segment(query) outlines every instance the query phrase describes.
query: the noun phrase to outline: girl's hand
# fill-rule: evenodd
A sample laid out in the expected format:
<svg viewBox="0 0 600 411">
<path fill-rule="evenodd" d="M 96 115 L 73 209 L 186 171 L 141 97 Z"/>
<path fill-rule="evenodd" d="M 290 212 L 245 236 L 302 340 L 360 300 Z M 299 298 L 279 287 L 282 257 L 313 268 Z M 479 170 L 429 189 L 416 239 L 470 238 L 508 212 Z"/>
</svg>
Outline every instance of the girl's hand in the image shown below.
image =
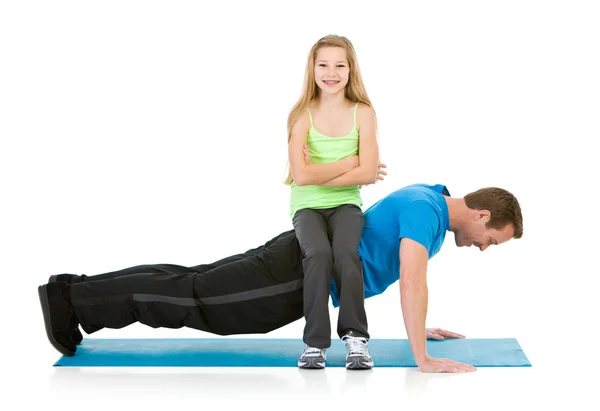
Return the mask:
<svg viewBox="0 0 600 411">
<path fill-rule="evenodd" d="M 387 172 L 382 169 L 387 167 L 384 163 L 380 163 L 378 167 L 377 174 L 377 178 L 375 182 L 377 182 L 377 180 L 384 180 L 384 176 L 388 175 L 387 174 Z"/>
<path fill-rule="evenodd" d="M 311 164 L 311 160 L 308 148 L 309 147 L 305 144 L 303 147 L 303 150 L 306 164 L 309 165 Z"/>
</svg>

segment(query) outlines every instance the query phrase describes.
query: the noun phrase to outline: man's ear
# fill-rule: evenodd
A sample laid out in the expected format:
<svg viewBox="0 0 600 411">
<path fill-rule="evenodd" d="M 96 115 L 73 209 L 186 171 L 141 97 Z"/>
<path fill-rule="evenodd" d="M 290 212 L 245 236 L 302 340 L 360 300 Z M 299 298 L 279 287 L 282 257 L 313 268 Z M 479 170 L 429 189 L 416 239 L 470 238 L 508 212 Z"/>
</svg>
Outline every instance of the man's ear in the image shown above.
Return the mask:
<svg viewBox="0 0 600 411">
<path fill-rule="evenodd" d="M 486 219 L 486 223 L 488 222 L 491 217 L 491 212 L 488 210 L 477 210 L 477 220 Z"/>
</svg>

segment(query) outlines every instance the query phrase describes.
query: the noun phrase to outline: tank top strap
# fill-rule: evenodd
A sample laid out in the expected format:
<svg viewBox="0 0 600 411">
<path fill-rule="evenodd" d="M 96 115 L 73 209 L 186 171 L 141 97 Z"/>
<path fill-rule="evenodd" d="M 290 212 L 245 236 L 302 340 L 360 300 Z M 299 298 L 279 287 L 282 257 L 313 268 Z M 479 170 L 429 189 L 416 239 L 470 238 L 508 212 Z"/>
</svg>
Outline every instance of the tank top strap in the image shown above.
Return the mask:
<svg viewBox="0 0 600 411">
<path fill-rule="evenodd" d="M 307 111 L 309 116 L 311 128 L 313 127 L 313 121 L 312 116 L 308 108 L 306 108 Z"/>
</svg>

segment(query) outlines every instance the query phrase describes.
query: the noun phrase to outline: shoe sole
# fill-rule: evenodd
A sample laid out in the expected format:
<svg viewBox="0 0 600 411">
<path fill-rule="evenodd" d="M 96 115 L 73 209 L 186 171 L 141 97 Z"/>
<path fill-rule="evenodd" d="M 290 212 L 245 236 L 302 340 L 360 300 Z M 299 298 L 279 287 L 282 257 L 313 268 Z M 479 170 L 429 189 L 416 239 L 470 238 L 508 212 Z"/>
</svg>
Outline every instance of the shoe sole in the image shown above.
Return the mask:
<svg viewBox="0 0 600 411">
<path fill-rule="evenodd" d="M 38 287 L 38 292 L 44 320 L 46 332 L 48 338 L 53 347 L 59 351 L 62 354 L 66 356 L 73 356 L 75 352 L 68 349 L 61 345 L 54 337 L 52 331 L 52 326 L 50 316 L 50 312 L 49 303 L 47 295 L 47 285 L 43 285 Z"/>
<path fill-rule="evenodd" d="M 324 369 L 325 367 L 325 363 L 323 360 L 313 359 L 308 359 L 304 361 L 298 361 L 298 366 L 299 368 L 308 369 Z"/>
<path fill-rule="evenodd" d="M 346 369 L 357 370 L 365 370 L 372 369 L 373 367 L 373 362 L 371 361 L 366 361 L 358 359 L 355 359 L 351 360 L 347 360 L 346 365 Z"/>
</svg>

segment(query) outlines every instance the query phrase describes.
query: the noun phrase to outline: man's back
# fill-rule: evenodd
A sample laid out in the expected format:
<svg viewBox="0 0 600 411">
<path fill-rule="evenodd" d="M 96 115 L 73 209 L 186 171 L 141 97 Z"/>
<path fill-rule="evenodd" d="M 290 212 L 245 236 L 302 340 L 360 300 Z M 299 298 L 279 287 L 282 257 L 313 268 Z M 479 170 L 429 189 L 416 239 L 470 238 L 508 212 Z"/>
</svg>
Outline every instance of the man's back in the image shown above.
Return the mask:
<svg viewBox="0 0 600 411">
<path fill-rule="evenodd" d="M 363 262 L 365 289 L 365 298 L 380 294 L 390 285 L 399 279 L 399 247 L 400 239 L 404 237 L 410 238 L 420 243 L 428 249 L 430 259 L 438 252 L 444 240 L 446 231 L 449 229 L 448 210 L 443 194 L 449 195 L 447 188 L 442 185 L 436 185 L 415 184 L 400 189 L 388 195 L 374 204 L 365 211 L 365 224 L 359 247 L 359 253 Z M 335 282 L 333 280 L 331 291 L 332 300 L 335 307 L 339 306 L 338 294 Z"/>
</svg>

